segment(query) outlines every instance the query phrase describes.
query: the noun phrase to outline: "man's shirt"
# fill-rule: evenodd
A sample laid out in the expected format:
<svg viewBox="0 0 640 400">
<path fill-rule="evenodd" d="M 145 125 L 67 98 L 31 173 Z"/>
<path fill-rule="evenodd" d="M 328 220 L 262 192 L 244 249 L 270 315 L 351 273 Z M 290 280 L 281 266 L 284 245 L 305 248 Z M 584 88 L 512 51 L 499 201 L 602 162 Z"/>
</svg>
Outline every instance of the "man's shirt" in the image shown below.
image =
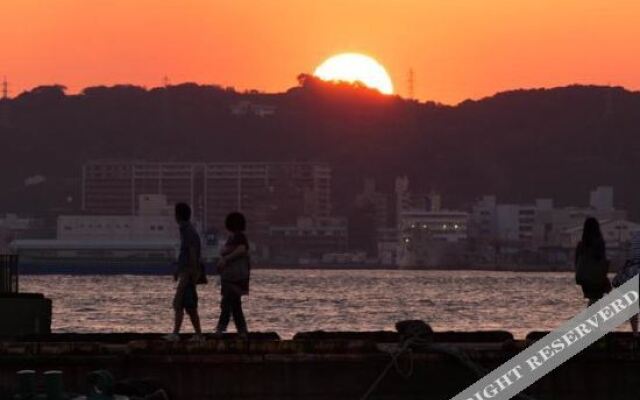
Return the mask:
<svg viewBox="0 0 640 400">
<path fill-rule="evenodd" d="M 201 244 L 200 237 L 196 230 L 190 222 L 180 222 L 180 249 L 178 259 L 178 265 L 179 271 L 183 271 L 191 266 L 189 262 L 190 260 L 190 249 L 195 249 L 196 258 L 196 262 L 200 262 L 201 252 Z"/>
</svg>

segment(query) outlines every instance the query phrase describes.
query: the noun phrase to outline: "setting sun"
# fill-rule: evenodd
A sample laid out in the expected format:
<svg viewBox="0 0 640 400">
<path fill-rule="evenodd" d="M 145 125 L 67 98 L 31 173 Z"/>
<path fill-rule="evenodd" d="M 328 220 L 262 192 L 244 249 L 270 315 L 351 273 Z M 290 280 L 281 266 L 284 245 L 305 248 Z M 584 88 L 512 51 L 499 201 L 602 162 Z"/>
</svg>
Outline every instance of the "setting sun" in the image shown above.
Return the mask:
<svg viewBox="0 0 640 400">
<path fill-rule="evenodd" d="M 326 81 L 360 82 L 366 86 L 375 89 L 385 94 L 393 94 L 393 85 L 389 76 L 385 68 L 378 62 L 374 59 L 368 56 L 356 53 L 344 53 L 330 57 L 315 69 L 314 75 Z"/>
</svg>

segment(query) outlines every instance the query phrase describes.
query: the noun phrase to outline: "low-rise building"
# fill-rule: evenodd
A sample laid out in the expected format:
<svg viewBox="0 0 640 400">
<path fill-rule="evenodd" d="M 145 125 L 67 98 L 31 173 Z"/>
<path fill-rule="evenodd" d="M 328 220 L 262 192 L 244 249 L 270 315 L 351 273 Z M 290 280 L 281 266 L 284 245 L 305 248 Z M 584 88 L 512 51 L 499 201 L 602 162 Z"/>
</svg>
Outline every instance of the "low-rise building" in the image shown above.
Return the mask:
<svg viewBox="0 0 640 400">
<path fill-rule="evenodd" d="M 431 210 L 413 210 L 401 212 L 399 216 L 398 230 L 400 243 L 399 244 L 398 265 L 402 267 L 441 266 L 447 266 L 460 265 L 465 262 L 468 232 L 469 213 L 463 211 L 440 209 L 440 201 L 439 196 L 431 201 Z"/>
<path fill-rule="evenodd" d="M 346 251 L 348 247 L 347 225 L 345 218 L 331 217 L 320 218 L 298 217 L 296 225 L 276 226 L 270 227 L 268 241 L 268 258 L 272 263 L 289 264 L 307 264 L 321 261 L 325 253 L 341 253 Z"/>
<path fill-rule="evenodd" d="M 601 231 L 607 247 L 607 257 L 611 262 L 613 270 L 617 269 L 626 259 L 632 232 L 640 231 L 640 224 L 631 221 L 619 219 L 613 219 L 611 220 L 601 220 L 600 225 Z M 568 262 L 572 262 L 576 247 L 582 238 L 583 224 L 580 224 L 564 229 L 560 237 L 560 247 L 564 252 Z"/>
<path fill-rule="evenodd" d="M 613 189 L 603 185 L 590 192 L 588 207 L 555 207 L 552 199 L 538 199 L 532 204 L 498 204 L 494 196 L 485 196 L 474 205 L 472 209 L 469 236 L 477 262 L 543 264 L 566 264 L 572 262 L 567 243 L 567 232 L 573 229 L 581 231 L 585 218 L 594 217 L 600 221 L 616 221 L 627 220 L 627 211 L 615 209 L 613 201 Z M 615 248 L 620 246 L 609 242 L 608 247 Z"/>
</svg>

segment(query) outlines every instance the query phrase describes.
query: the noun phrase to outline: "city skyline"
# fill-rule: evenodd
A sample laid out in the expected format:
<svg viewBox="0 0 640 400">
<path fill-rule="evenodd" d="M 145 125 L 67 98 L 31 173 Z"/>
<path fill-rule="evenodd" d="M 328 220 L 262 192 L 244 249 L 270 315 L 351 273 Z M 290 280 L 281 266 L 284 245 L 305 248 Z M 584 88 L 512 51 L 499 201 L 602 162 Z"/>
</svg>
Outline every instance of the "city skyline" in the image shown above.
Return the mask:
<svg viewBox="0 0 640 400">
<path fill-rule="evenodd" d="M 469 98 L 477 99 L 508 89 L 562 86 L 575 83 L 623 86 L 633 90 L 640 88 L 640 80 L 637 76 L 640 43 L 629 39 L 640 33 L 634 17 L 640 14 L 640 5 L 621 1 L 604 3 L 593 1 L 525 1 L 516 3 L 500 0 L 478 2 L 466 1 L 453 3 L 405 1 L 376 3 L 366 1 L 309 3 L 286 0 L 268 3 L 191 1 L 187 2 L 116 1 L 98 4 L 67 0 L 45 7 L 39 2 L 10 0 L 0 6 L 1 15 L 10 16 L 0 27 L 0 35 L 6 38 L 0 58 L 0 76 L 6 76 L 11 97 L 39 85 L 63 84 L 74 94 L 86 86 L 131 84 L 155 87 L 167 83 L 193 82 L 280 93 L 293 86 L 298 73 L 310 73 L 328 57 L 346 51 L 360 52 L 372 56 L 387 68 L 398 94 L 407 97 L 409 70 L 414 70 L 415 97 L 421 100 L 434 100 L 450 104 Z"/>
<path fill-rule="evenodd" d="M 152 246 L 148 249 L 164 257 L 170 253 L 176 239 L 171 212 L 173 203 L 185 202 L 192 205 L 194 225 L 213 243 L 224 233 L 222 223 L 228 210 L 242 211 L 253 223 L 248 231 L 253 238 L 255 258 L 260 265 L 305 265 L 312 262 L 325 266 L 339 264 L 432 268 L 500 266 L 506 264 L 522 268 L 568 268 L 573 250 L 580 239 L 583 220 L 590 216 L 600 220 L 610 257 L 618 261 L 624 255 L 631 235 L 640 225 L 629 219 L 627 210 L 615 207 L 613 186 L 598 186 L 588 192 L 588 203 L 558 204 L 550 197 L 536 197 L 523 202 L 498 201 L 498 196 L 477 194 L 462 205 L 449 202 L 447 192 L 423 191 L 406 176 L 396 176 L 393 189 L 378 187 L 374 178 L 363 177 L 364 186 L 345 198 L 332 198 L 332 165 L 320 162 L 225 162 L 221 163 L 114 161 L 93 160 L 81 168 L 81 205 L 56 214 L 47 227 L 56 237 L 41 238 L 45 220 L 13 214 L 0 215 L 0 229 L 17 240 L 8 244 L 33 257 L 53 251 L 70 252 L 88 246 L 106 246 L 115 251 L 129 251 L 136 246 Z M 336 202 L 348 207 L 333 207 Z"/>
</svg>

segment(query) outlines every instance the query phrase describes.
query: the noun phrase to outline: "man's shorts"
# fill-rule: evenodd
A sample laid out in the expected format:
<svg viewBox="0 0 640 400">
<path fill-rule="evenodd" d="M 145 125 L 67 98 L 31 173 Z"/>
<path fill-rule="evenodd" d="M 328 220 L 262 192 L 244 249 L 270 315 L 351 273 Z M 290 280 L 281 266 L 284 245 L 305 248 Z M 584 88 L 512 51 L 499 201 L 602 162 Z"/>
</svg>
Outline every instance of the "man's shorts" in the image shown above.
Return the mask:
<svg viewBox="0 0 640 400">
<path fill-rule="evenodd" d="M 184 288 L 181 295 L 177 292 L 174 301 L 174 309 L 198 309 L 198 297 L 195 284 L 187 284 Z"/>
</svg>

